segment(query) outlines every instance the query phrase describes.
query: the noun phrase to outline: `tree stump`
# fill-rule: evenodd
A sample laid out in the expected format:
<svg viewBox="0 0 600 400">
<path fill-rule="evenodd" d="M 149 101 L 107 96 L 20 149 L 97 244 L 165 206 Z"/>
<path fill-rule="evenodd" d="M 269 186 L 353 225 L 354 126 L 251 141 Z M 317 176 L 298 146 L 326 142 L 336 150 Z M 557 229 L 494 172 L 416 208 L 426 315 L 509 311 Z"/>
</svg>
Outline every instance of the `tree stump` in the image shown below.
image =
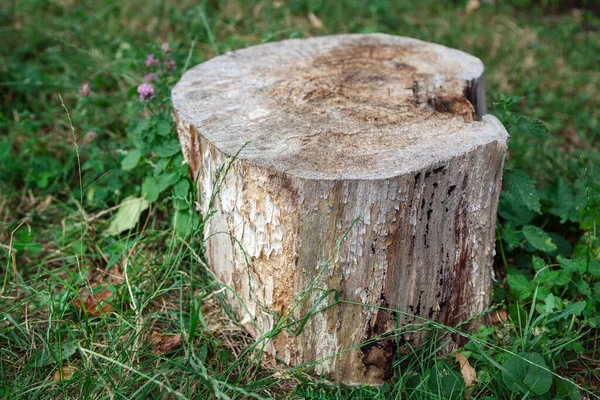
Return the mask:
<svg viewBox="0 0 600 400">
<path fill-rule="evenodd" d="M 256 337 L 294 321 L 300 321 L 269 340 L 267 351 L 290 366 L 321 360 L 315 368 L 337 382 L 377 384 L 388 378 L 397 352 L 396 338 L 364 342 L 412 322 L 421 322 L 422 317 L 453 326 L 484 310 L 489 302 L 496 213 L 508 133 L 496 118 L 486 114 L 482 61 L 463 52 L 409 38 L 374 34 L 330 36 L 265 44 L 221 55 L 187 71 L 173 90 L 172 97 L 181 145 L 192 176 L 198 179 L 199 203 L 204 216 L 214 209 L 205 226 L 207 260 L 218 279 L 238 293 L 229 297 L 242 323 Z M 409 344 L 416 345 L 423 339 L 423 334 L 404 335 Z"/>
</svg>

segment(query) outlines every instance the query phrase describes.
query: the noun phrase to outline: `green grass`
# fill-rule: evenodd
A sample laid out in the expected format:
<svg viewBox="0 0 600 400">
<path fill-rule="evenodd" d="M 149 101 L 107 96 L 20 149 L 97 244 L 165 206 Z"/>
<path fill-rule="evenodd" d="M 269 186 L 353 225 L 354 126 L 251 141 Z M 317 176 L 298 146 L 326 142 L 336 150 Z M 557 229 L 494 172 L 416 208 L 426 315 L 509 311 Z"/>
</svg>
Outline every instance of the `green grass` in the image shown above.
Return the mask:
<svg viewBox="0 0 600 400">
<path fill-rule="evenodd" d="M 465 398 L 466 390 L 453 356 L 438 356 L 438 346 L 449 333 L 465 335 L 471 340 L 461 351 L 477 371 L 479 382 L 470 393 L 471 398 L 577 398 L 575 387 L 582 397 L 597 398 L 600 390 L 600 247 L 597 230 L 600 219 L 600 110 L 597 91 L 600 86 L 600 17 L 587 9 L 574 10 L 551 1 L 497 1 L 466 14 L 463 1 L 257 1 L 147 2 L 7 0 L 0 9 L 0 352 L 0 398 L 305 398 L 309 399 L 410 398 Z M 428 330 L 430 339 L 394 362 L 394 379 L 380 387 L 347 388 L 329 384 L 303 368 L 287 368 L 260 356 L 260 347 L 236 323 L 227 305 L 226 289 L 213 278 L 203 256 L 202 221 L 193 211 L 193 189 L 180 165 L 181 154 L 155 150 L 171 146 L 176 139 L 161 127 L 171 123 L 167 91 L 186 68 L 224 52 L 268 41 L 346 32 L 381 32 L 409 36 L 458 48 L 480 57 L 485 64 L 489 108 L 507 124 L 512 135 L 499 214 L 494 305 L 508 314 L 508 320 L 469 333 L 429 323 L 415 328 Z M 157 99 L 146 109 L 140 103 L 135 90 L 149 70 L 143 65 L 148 53 L 159 54 L 162 41 L 169 42 L 178 68 L 157 84 Z M 151 201 L 135 228 L 115 235 L 105 233 L 124 202 L 142 207 L 141 194 Z M 520 361 L 539 382 L 523 389 L 509 378 Z M 306 15 L 311 11 L 323 21 L 323 29 L 313 27 Z M 533 197 L 522 198 L 518 188 L 536 186 Z M 76 95 L 83 82 L 90 82 L 90 97 Z M 521 362 L 533 354 L 540 354 L 545 364 Z M 536 396 L 542 389 L 543 380 L 552 385 L 550 391 Z M 548 129 L 532 128 L 536 117 Z M 401 330 L 387 333 L 400 338 Z"/>
</svg>

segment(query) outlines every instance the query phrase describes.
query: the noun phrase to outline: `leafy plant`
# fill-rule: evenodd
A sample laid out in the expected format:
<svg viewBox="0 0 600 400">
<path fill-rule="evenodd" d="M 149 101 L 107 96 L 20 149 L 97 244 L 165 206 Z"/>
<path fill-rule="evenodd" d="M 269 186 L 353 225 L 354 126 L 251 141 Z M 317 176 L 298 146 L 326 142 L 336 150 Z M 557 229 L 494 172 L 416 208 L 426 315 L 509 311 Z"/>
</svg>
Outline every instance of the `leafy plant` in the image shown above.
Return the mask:
<svg viewBox="0 0 600 400">
<path fill-rule="evenodd" d="M 504 363 L 503 378 L 504 382 L 511 391 L 526 394 L 542 395 L 548 392 L 552 384 L 552 375 L 549 371 L 543 357 L 537 353 L 520 353 L 512 356 Z"/>
<path fill-rule="evenodd" d="M 569 186 L 561 177 L 544 190 L 537 190 L 532 179 L 525 171 L 512 168 L 513 161 L 509 159 L 499 206 L 498 243 L 506 275 L 506 281 L 509 291 L 509 314 L 518 334 L 513 344 L 514 354 L 503 362 L 502 379 L 510 391 L 528 395 L 542 396 L 548 393 L 553 385 L 556 392 L 560 389 L 574 398 L 578 396 L 578 391 L 571 383 L 553 379 L 552 373 L 574 355 L 584 353 L 585 338 L 598 324 L 600 309 L 594 288 L 598 285 L 598 261 L 599 249 L 594 220 L 598 212 L 596 199 L 598 188 L 585 173 Z M 526 118 L 510 110 L 519 102 L 519 98 L 501 96 L 496 105 L 498 116 L 513 135 L 519 135 L 535 140 L 548 139 L 548 132 L 541 122 Z M 558 227 L 564 232 L 581 236 L 575 246 L 562 234 L 551 231 Z M 581 230 L 588 231 L 581 235 Z"/>
<path fill-rule="evenodd" d="M 199 227 L 199 219 L 197 213 L 190 209 L 192 202 L 193 186 L 188 176 L 188 166 L 183 160 L 170 109 L 170 89 L 178 77 L 172 73 L 176 70 L 175 62 L 170 55 L 171 49 L 167 43 L 162 43 L 158 59 L 152 54 L 148 55 L 145 62 L 148 73 L 144 76 L 145 83 L 140 84 L 137 88 L 140 103 L 134 115 L 142 115 L 131 123 L 128 132 L 130 142 L 133 146 L 127 151 L 121 161 L 121 169 L 127 173 L 145 176 L 141 185 L 141 194 L 145 202 L 133 210 L 131 203 L 132 199 L 126 199 L 112 221 L 107 233 L 114 235 L 134 227 L 142 211 L 147 208 L 147 203 L 156 203 L 167 194 L 175 211 L 172 222 L 178 233 L 184 235 Z M 159 207 L 165 207 L 166 202 L 159 202 Z"/>
</svg>

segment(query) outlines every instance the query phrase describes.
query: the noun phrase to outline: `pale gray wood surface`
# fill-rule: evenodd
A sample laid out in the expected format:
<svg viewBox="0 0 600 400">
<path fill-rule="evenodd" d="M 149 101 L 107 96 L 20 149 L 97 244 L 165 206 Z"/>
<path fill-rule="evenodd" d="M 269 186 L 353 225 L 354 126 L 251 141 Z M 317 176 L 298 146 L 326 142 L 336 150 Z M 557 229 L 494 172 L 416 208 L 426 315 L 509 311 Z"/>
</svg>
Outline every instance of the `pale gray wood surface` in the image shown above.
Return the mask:
<svg viewBox="0 0 600 400">
<path fill-rule="evenodd" d="M 485 114 L 482 61 L 463 52 L 413 39 L 376 34 L 372 35 L 342 35 L 272 43 L 233 52 L 205 62 L 188 71 L 173 90 L 172 96 L 181 144 L 192 175 L 198 177 L 201 211 L 207 214 L 219 168 L 240 150 L 211 206 L 217 211 L 206 224 L 208 261 L 220 280 L 235 289 L 245 303 L 244 308 L 230 296 L 243 323 L 256 337 L 274 327 L 279 316 L 288 314 L 296 297 L 315 280 L 317 288 L 337 290 L 341 300 L 399 310 L 416 316 L 396 314 L 381 308 L 341 304 L 312 316 L 301 335 L 295 337 L 285 331 L 270 342 L 267 351 L 291 365 L 326 358 L 317 368 L 335 380 L 350 383 L 378 383 L 389 376 L 391 364 L 397 356 L 395 341 L 388 340 L 329 357 L 390 329 L 427 317 L 452 326 L 483 310 L 489 303 L 496 209 L 508 134 L 496 118 Z M 323 292 L 312 291 L 292 313 L 295 319 L 307 313 Z M 360 217 L 336 253 L 334 249 L 356 216 Z M 415 346 L 422 338 L 422 334 L 403 337 Z"/>
</svg>

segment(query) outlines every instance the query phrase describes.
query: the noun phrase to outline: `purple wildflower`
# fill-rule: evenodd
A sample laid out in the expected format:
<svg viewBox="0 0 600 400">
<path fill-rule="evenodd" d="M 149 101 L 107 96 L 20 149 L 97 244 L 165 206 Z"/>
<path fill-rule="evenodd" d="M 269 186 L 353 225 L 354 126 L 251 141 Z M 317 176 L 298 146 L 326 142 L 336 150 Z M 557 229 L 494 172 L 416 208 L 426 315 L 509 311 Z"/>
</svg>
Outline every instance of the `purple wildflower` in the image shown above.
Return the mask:
<svg viewBox="0 0 600 400">
<path fill-rule="evenodd" d="M 170 49 L 169 44 L 167 42 L 163 42 L 161 45 L 162 51 L 165 53 L 169 53 Z"/>
<path fill-rule="evenodd" d="M 140 95 L 140 99 L 145 102 L 147 102 L 154 98 L 154 90 L 152 86 L 146 83 L 145 83 L 138 86 L 137 90 Z"/>
<path fill-rule="evenodd" d="M 98 136 L 97 132 L 93 131 L 90 131 L 85 135 L 83 139 L 83 144 L 88 143 L 98 137 Z"/>
<path fill-rule="evenodd" d="M 149 67 L 153 67 L 159 64 L 159 60 L 154 58 L 154 54 L 149 54 L 145 62 L 145 65 Z"/>
<path fill-rule="evenodd" d="M 149 74 L 145 75 L 144 80 L 146 82 L 151 82 L 154 78 L 154 73 L 147 73 Z"/>
<path fill-rule="evenodd" d="M 167 70 L 171 70 L 171 71 L 176 69 L 176 65 L 174 60 L 170 57 L 167 56 L 165 60 L 165 67 Z"/>
<path fill-rule="evenodd" d="M 80 89 L 78 91 L 79 96 L 84 97 L 88 97 L 90 93 L 89 83 L 84 83 Z"/>
</svg>

